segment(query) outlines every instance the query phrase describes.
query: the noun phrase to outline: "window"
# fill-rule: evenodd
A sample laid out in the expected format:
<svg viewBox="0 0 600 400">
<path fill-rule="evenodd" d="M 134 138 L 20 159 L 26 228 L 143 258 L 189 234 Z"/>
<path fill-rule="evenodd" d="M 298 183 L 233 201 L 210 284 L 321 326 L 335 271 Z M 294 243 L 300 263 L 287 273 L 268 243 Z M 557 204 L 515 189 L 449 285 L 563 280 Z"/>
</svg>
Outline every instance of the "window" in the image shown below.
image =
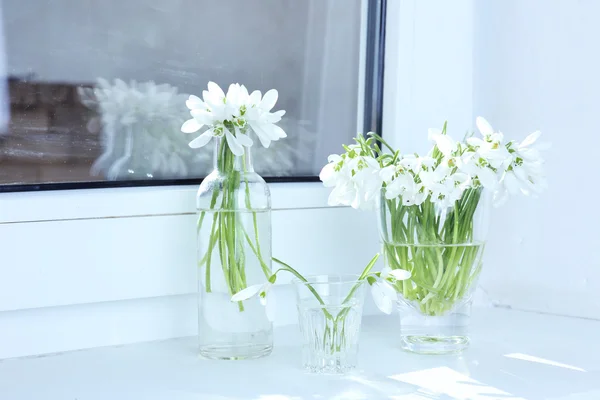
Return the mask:
<svg viewBox="0 0 600 400">
<path fill-rule="evenodd" d="M 212 167 L 212 153 L 209 147 L 194 151 L 187 146 L 192 137 L 180 132 L 181 123 L 189 116 L 184 102 L 188 94 L 200 94 L 210 80 L 224 86 L 238 81 L 252 90 L 276 88 L 280 92 L 277 108 L 288 110 L 282 124 L 289 138 L 274 143 L 268 151 L 254 145 L 256 170 L 263 176 L 277 180 L 315 179 L 328 154 L 339 151 L 341 144 L 350 142 L 355 133 L 363 130 L 363 113 L 370 119 L 375 118 L 373 96 L 380 75 L 362 61 L 369 58 L 365 52 L 374 51 L 382 36 L 374 22 L 382 15 L 382 1 L 340 0 L 107 0 L 103 1 L 29 0 L 1 2 L 0 30 L 3 42 L 0 46 L 0 72 L 5 72 L 5 85 L 0 85 L 0 184 L 3 190 L 19 190 L 183 183 L 191 183 L 206 175 Z"/>
</svg>

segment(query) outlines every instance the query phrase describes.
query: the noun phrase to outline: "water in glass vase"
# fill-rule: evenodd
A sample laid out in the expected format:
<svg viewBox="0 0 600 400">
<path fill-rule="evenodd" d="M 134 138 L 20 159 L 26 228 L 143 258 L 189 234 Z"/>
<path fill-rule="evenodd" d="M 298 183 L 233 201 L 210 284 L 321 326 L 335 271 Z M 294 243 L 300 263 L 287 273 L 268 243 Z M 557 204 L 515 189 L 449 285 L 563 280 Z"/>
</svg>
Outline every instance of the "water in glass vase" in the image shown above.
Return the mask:
<svg viewBox="0 0 600 400">
<path fill-rule="evenodd" d="M 469 340 L 468 332 L 472 295 L 481 269 L 484 246 L 482 242 L 463 244 L 400 244 L 384 243 L 386 262 L 391 268 L 400 268 L 410 270 L 412 274 L 411 280 L 399 282 L 397 288 L 401 296 L 398 303 L 401 322 L 401 345 L 404 349 L 420 353 L 437 354 L 459 352 L 468 346 Z"/>
<path fill-rule="evenodd" d="M 231 302 L 231 296 L 249 286 L 264 283 L 270 275 L 271 269 L 270 257 L 271 251 L 271 222 L 270 210 L 254 210 L 242 209 L 233 211 L 227 210 L 205 210 L 200 215 L 201 222 L 198 233 L 199 265 L 199 351 L 202 356 L 215 359 L 247 359 L 261 357 L 270 353 L 272 349 L 272 324 L 267 315 L 267 308 L 261 304 L 258 296 L 239 302 Z"/>
</svg>

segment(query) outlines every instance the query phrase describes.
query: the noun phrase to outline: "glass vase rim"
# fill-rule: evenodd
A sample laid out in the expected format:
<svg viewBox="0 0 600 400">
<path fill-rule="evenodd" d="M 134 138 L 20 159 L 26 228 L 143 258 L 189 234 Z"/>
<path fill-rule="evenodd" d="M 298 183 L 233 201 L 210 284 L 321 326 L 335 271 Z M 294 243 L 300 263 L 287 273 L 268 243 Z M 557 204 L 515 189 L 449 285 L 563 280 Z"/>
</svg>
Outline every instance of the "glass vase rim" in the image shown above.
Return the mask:
<svg viewBox="0 0 600 400">
<path fill-rule="evenodd" d="M 487 243 L 487 240 L 474 240 L 466 242 L 452 243 L 448 243 L 441 241 L 419 242 L 413 243 L 409 242 L 389 241 L 381 239 L 381 243 L 393 246 L 400 246 L 404 247 L 408 246 L 419 247 L 447 247 L 451 248 L 456 247 L 475 247 L 479 246 L 484 248 Z"/>
</svg>

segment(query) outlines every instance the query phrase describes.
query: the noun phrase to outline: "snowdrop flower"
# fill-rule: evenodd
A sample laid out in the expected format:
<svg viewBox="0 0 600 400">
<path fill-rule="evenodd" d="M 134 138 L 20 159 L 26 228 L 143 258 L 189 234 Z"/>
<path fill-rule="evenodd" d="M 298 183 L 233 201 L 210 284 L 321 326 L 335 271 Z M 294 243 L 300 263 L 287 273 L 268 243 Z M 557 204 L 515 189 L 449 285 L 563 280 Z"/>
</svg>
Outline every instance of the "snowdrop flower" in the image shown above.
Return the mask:
<svg viewBox="0 0 600 400">
<path fill-rule="evenodd" d="M 499 183 L 499 186 L 494 194 L 494 206 L 501 206 L 507 199 L 509 195 L 516 195 L 520 194 L 527 195 L 541 193 L 547 186 L 546 180 L 543 168 L 544 160 L 539 150 L 546 150 L 550 146 L 542 143 L 536 143 L 542 132 L 536 131 L 528 136 L 522 143 L 510 142 L 508 149 L 512 152 L 513 160 L 504 173 Z"/>
<path fill-rule="evenodd" d="M 428 134 L 428 139 L 434 142 L 440 151 L 445 157 L 449 157 L 453 154 L 458 150 L 458 143 L 456 142 L 449 136 L 438 129 L 429 129 Z"/>
<path fill-rule="evenodd" d="M 249 286 L 235 294 L 231 298 L 231 302 L 237 302 L 249 299 L 258 295 L 260 301 L 263 306 L 267 306 L 267 295 L 270 289 L 274 285 L 269 281 L 262 284 L 258 284 Z"/>
<path fill-rule="evenodd" d="M 386 185 L 385 195 L 386 199 L 393 199 L 401 197 L 402 203 L 406 206 L 419 205 L 423 203 L 428 195 L 424 189 L 423 185 L 414 181 L 414 177 L 410 174 L 402 174 Z"/>
<path fill-rule="evenodd" d="M 254 91 L 250 97 L 250 105 L 245 112 L 248 124 L 250 125 L 258 137 L 263 147 L 268 148 L 272 140 L 276 141 L 287 136 L 283 129 L 274 124 L 279 122 L 285 113 L 284 109 L 273 113 L 271 111 L 275 104 L 278 98 L 278 92 L 274 89 L 270 89 L 261 99 L 260 95 L 260 91 Z"/>
<path fill-rule="evenodd" d="M 275 89 L 270 90 L 262 97 L 260 91 L 255 91 L 250 94 L 244 85 L 234 84 L 230 85 L 226 95 L 215 82 L 208 82 L 208 90 L 203 91 L 203 98 L 191 95 L 185 105 L 190 109 L 191 119 L 185 121 L 181 127 L 181 131 L 185 133 L 193 133 L 204 129 L 203 133 L 189 144 L 191 148 L 200 148 L 209 143 L 213 137 L 224 137 L 233 154 L 240 156 L 244 153 L 243 147 L 249 147 L 253 145 L 252 139 L 246 134 L 249 128 L 253 130 L 264 147 L 268 148 L 271 142 L 286 137 L 285 131 L 276 124 L 286 112 L 282 110 L 270 113 L 278 98 L 278 93 Z"/>
<path fill-rule="evenodd" d="M 426 170 L 434 167 L 436 163 L 436 161 L 433 157 L 427 156 L 423 156 L 425 157 L 418 157 L 418 162 L 421 167 L 421 168 Z"/>
<path fill-rule="evenodd" d="M 504 137 L 502 133 L 498 132 L 494 132 L 490 124 L 482 117 L 477 117 L 476 124 L 483 138 L 471 137 L 467 139 L 467 143 L 479 158 L 483 158 L 492 168 L 503 170 L 507 168 L 511 161 L 511 155 L 503 142 Z"/>
<path fill-rule="evenodd" d="M 427 170 L 419 171 L 419 177 L 422 184 L 428 189 L 434 186 L 443 182 L 446 177 L 450 172 L 450 168 L 440 163 L 436 168 L 432 168 Z"/>
<path fill-rule="evenodd" d="M 333 154 L 328 157 L 329 163 L 324 166 L 320 172 L 319 177 L 323 183 L 324 187 L 332 187 L 336 186 L 339 178 L 339 174 L 343 163 L 343 158 L 339 155 Z"/>
<path fill-rule="evenodd" d="M 457 168 L 461 171 L 471 176 L 478 184 L 473 186 L 476 187 L 480 185 L 487 189 L 495 190 L 498 184 L 500 177 L 498 173 L 493 169 L 485 159 L 481 157 L 475 152 L 465 152 L 461 158 L 457 161 Z"/>
<path fill-rule="evenodd" d="M 379 279 L 375 279 L 371 284 L 371 293 L 375 303 L 382 312 L 389 314 L 392 312 L 394 302 L 397 301 L 397 294 L 396 289 L 392 286 L 396 281 L 400 281 L 410 279 L 411 275 L 409 271 L 399 269 L 393 270 L 387 266 L 382 269 L 379 275 Z"/>
<path fill-rule="evenodd" d="M 381 169 L 378 162 L 372 157 L 368 156 L 356 155 L 357 148 L 350 147 L 350 152 L 354 157 L 350 159 L 348 154 L 341 155 L 333 155 L 329 156 L 329 164 L 324 166 L 319 176 L 326 187 L 334 187 L 328 198 L 328 203 L 330 206 L 341 205 L 349 205 L 356 209 L 373 209 L 376 203 L 376 200 L 380 193 L 383 180 L 380 176 Z"/>
<path fill-rule="evenodd" d="M 365 156 L 350 161 L 349 165 L 352 169 L 353 173 L 351 180 L 354 184 L 356 194 L 350 205 L 354 208 L 359 209 L 373 209 L 376 203 L 376 200 L 380 194 L 382 185 L 382 181 L 379 175 L 380 171 L 379 163 L 372 157 Z"/>
<path fill-rule="evenodd" d="M 408 154 L 410 155 L 406 155 L 400 160 L 399 165 L 403 168 L 409 171 L 416 172 L 420 171 L 421 165 L 421 158 L 416 156 L 412 154 Z"/>
</svg>

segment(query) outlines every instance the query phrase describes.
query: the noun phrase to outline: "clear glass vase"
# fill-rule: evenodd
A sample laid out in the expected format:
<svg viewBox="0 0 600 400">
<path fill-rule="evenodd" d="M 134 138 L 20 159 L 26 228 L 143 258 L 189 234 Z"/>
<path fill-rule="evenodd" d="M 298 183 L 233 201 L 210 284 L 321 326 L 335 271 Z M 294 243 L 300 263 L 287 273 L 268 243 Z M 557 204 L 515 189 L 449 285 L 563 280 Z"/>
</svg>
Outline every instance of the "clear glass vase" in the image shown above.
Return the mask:
<svg viewBox="0 0 600 400">
<path fill-rule="evenodd" d="M 243 156 L 234 156 L 225 140 L 215 137 L 214 170 L 200 185 L 197 196 L 197 208 L 199 212 L 197 225 L 198 239 L 199 293 L 199 352 L 201 356 L 214 359 L 249 359 L 268 355 L 272 350 L 272 324 L 267 317 L 266 309 L 260 302 L 258 296 L 239 302 L 231 302 L 232 295 L 249 286 L 266 282 L 271 273 L 271 205 L 269 188 L 265 182 L 253 169 L 250 151 L 247 147 Z"/>
<path fill-rule="evenodd" d="M 363 281 L 358 281 L 358 276 L 350 275 L 321 275 L 307 277 L 307 282 L 294 280 L 297 296 L 297 304 L 300 328 L 303 338 L 303 366 L 308 372 L 331 374 L 340 374 L 348 372 L 356 367 L 358 351 L 358 341 L 360 333 L 365 286 Z"/>
<path fill-rule="evenodd" d="M 487 193 L 479 189 L 467 189 L 459 200 L 447 207 L 441 207 L 428 199 L 420 205 L 404 205 L 401 198 L 386 200 L 384 187 L 380 201 L 380 228 L 385 264 L 393 269 L 405 269 L 412 273 L 412 279 L 396 283 L 396 288 L 400 296 L 398 304 L 401 321 L 400 339 L 402 348 L 412 352 L 432 354 L 457 353 L 467 347 L 469 342 L 468 329 L 472 297 L 482 266 L 482 259 L 487 231 L 490 202 Z"/>
</svg>

